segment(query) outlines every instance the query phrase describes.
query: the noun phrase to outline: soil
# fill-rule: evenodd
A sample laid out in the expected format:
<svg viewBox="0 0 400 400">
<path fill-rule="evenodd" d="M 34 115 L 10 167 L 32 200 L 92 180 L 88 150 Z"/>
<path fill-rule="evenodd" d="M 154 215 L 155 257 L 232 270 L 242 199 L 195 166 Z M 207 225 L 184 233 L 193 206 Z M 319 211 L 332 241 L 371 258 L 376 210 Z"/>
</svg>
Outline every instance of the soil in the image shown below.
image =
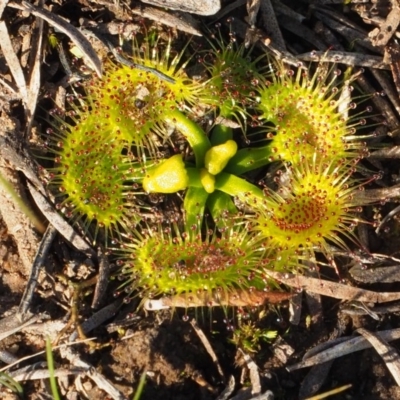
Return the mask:
<svg viewBox="0 0 400 400">
<path fill-rule="evenodd" d="M 123 398 L 133 398 L 142 374 L 146 372 L 146 384 L 140 396 L 140 400 L 261 399 L 303 399 L 350 384 L 351 388 L 328 397 L 339 400 L 400 399 L 400 389 L 383 360 L 373 348 L 356 352 L 339 358 L 332 362 L 290 372 L 285 368 L 300 361 L 306 352 L 316 346 L 342 336 L 355 334 L 355 329 L 364 328 L 372 332 L 397 328 L 400 321 L 399 311 L 381 314 L 378 321 L 369 315 L 349 315 L 342 312 L 343 301 L 325 296 L 310 298 L 304 294 L 297 306 L 301 308 L 300 321 L 293 322 L 288 300 L 277 305 L 250 309 L 251 318 L 258 329 L 277 332 L 277 339 L 264 341 L 245 352 L 257 366 L 262 392 L 272 391 L 274 397 L 258 397 L 250 391 L 255 384 L 251 376 L 251 366 L 241 350 L 233 342 L 233 331 L 239 326 L 236 311 L 231 309 L 191 309 L 145 313 L 136 300 L 121 305 L 89 333 L 91 341 L 72 346 L 81 361 L 74 363 L 55 348 L 75 330 L 72 323 L 64 333 L 59 331 L 61 325 L 45 325 L 51 322 L 85 321 L 102 308 L 114 304 L 118 282 L 112 280 L 98 308 L 92 308 L 93 286 L 78 288 L 61 279 L 61 273 L 76 283 L 86 282 L 97 274 L 98 264 L 89 260 L 57 234 L 43 265 L 30 309 L 41 317 L 31 329 L 22 329 L 7 337 L 0 336 L 0 350 L 6 350 L 19 359 L 33 355 L 31 359 L 22 360 L 10 369 L 4 359 L 0 364 L 8 372 L 30 365 L 47 370 L 42 364 L 46 359 L 43 354 L 34 355 L 44 350 L 46 335 L 52 336 L 56 369 L 72 370 L 83 360 L 115 387 Z M 0 190 L 0 313 L 3 319 L 15 314 L 27 285 L 32 264 L 43 234 L 21 211 L 7 190 Z M 47 128 L 46 115 L 66 81 L 66 73 L 58 52 L 45 47 L 44 51 L 37 107 L 32 119 L 26 115 L 18 93 L 8 89 L 0 82 L 0 129 L 17 133 L 18 140 L 33 152 L 38 152 L 42 130 Z M 163 26 L 163 22 L 146 19 L 130 11 L 126 2 L 91 1 L 81 0 L 74 2 L 60 0 L 46 3 L 47 8 L 64 17 L 74 26 L 99 25 L 107 34 L 125 33 L 143 24 L 156 24 L 183 43 L 189 34 Z M 280 2 L 273 2 L 289 53 L 294 55 L 314 50 L 313 43 L 306 33 L 317 32 L 323 23 L 313 8 L 316 2 L 308 1 L 299 2 L 287 0 L 281 2 L 290 9 L 308 17 L 301 23 L 288 24 L 287 17 L 278 11 Z M 11 44 L 27 76 L 32 72 L 25 59 L 34 45 L 23 44 L 37 25 L 36 18 L 14 7 L 6 6 L 1 23 L 5 23 L 12 40 Z M 90 378 L 90 374 L 82 373 L 59 378 L 58 383 L 63 399 L 113 399 L 109 391 Z M 399 243 L 399 225 L 395 216 L 378 236 L 369 224 L 365 231 L 370 252 L 396 257 Z M 27 189 L 27 178 L 16 165 L 3 154 L 0 171 L 33 209 L 33 201 Z M 400 163 L 395 159 L 371 160 L 365 163 L 370 169 L 383 171 L 383 178 L 376 185 L 391 187 L 398 182 Z M 52 399 L 48 379 L 22 380 L 25 399 Z M 343 256 L 336 259 L 340 277 L 329 268 L 322 268 L 317 275 L 357 286 L 348 271 L 349 257 Z M 360 13 L 348 6 L 332 4 L 327 8 L 339 18 L 346 18 L 364 29 L 365 34 L 375 28 L 361 20 Z M 233 17 L 247 27 L 249 9 L 243 4 L 219 19 L 222 35 L 228 36 Z M 397 206 L 395 200 L 364 209 L 364 219 L 380 221 Z M 262 16 L 263 10 L 254 19 L 253 31 L 265 42 L 273 33 Z M 398 280 L 389 283 L 369 283 L 358 286 L 378 292 L 400 292 Z M 191 14 L 196 28 L 204 32 L 215 28 L 215 18 Z M 215 353 L 224 375 L 219 374 L 217 365 L 191 323 L 197 321 Z M 384 23 L 390 10 L 390 3 L 377 1 L 364 7 L 372 7 Z M 0 79 L 12 83 L 10 87 L 17 87 L 4 57 L 0 52 Z M 364 75 L 376 92 L 387 91 L 368 69 Z M 391 129 L 383 141 L 391 146 L 397 145 L 399 140 L 396 132 Z M 396 97 L 396 79 L 388 69 L 384 78 Z M 332 38 L 347 46 L 351 44 L 339 30 L 331 29 Z M 235 377 L 235 389 L 230 396 L 222 397 L 230 376 Z M 379 124 L 387 128 L 392 122 L 382 110 L 377 110 Z M 13 399 L 17 396 L 4 386 L 0 386 L 0 399 Z M 46 26 L 46 35 L 59 35 L 64 45 L 70 43 L 67 37 Z M 390 112 L 398 119 L 398 109 L 389 102 Z M 77 316 L 71 315 L 71 304 L 78 304 Z M 47 226 L 47 219 L 36 210 L 42 225 Z M 332 45 L 324 35 L 317 38 L 325 41 L 326 50 Z M 134 4 L 144 15 L 147 6 Z M 103 56 L 104 50 L 93 43 L 96 51 Z M 222 9 L 233 3 L 222 0 Z M 381 54 L 368 50 L 367 56 Z M 398 342 L 392 342 L 393 348 L 398 349 Z M 5 326 L 0 324 L 0 335 Z M 55 333 L 61 333 L 58 342 Z"/>
</svg>

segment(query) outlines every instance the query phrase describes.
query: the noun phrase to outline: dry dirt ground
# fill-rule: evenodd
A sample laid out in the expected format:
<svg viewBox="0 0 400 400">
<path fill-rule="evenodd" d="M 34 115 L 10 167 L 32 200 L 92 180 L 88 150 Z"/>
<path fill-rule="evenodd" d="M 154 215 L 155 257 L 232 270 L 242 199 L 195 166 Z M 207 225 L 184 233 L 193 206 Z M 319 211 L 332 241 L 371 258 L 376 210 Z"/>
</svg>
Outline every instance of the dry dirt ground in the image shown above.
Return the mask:
<svg viewBox="0 0 400 400">
<path fill-rule="evenodd" d="M 92 307 L 93 285 L 79 287 L 61 279 L 61 272 L 73 282 L 87 282 L 96 275 L 99 265 L 74 249 L 57 232 L 46 256 L 29 307 L 19 304 L 28 284 L 34 258 L 44 235 L 40 225 L 47 227 L 48 221 L 33 204 L 32 196 L 27 189 L 26 163 L 23 146 L 35 151 L 46 127 L 46 115 L 53 101 L 58 101 L 63 84 L 68 92 L 67 72 L 60 61 L 63 55 L 47 46 L 48 39 L 55 34 L 67 49 L 71 43 L 71 37 L 56 30 L 51 20 L 44 21 L 44 45 L 38 57 L 39 69 L 32 68 L 40 18 L 22 3 L 0 1 L 1 46 L 0 57 L 0 128 L 2 139 L 9 134 L 18 143 L 16 153 L 9 152 L 12 146 L 2 140 L 0 172 L 38 216 L 40 224 L 36 226 L 24 215 L 7 189 L 0 185 L 0 348 L 0 368 L 22 383 L 23 399 L 52 399 L 44 350 L 46 337 L 61 333 L 57 345 L 78 340 L 75 323 L 89 320 L 92 327 L 82 326 L 92 341 L 59 348 L 53 340 L 56 373 L 62 397 L 68 399 L 132 399 L 142 374 L 146 371 L 146 382 L 141 400 L 260 399 L 298 399 L 338 389 L 331 399 L 400 399 L 400 390 L 396 376 L 398 341 L 383 349 L 385 359 L 372 347 L 314 366 L 288 372 L 286 368 L 300 361 L 306 352 L 312 348 L 355 333 L 360 327 L 371 333 L 392 330 L 395 339 L 399 322 L 399 308 L 395 301 L 389 309 L 370 302 L 351 309 L 341 298 L 309 294 L 275 306 L 251 311 L 264 316 L 256 322 L 258 329 L 278 331 L 277 339 L 262 343 L 249 360 L 232 342 L 232 329 L 237 323 L 234 310 L 194 310 L 153 313 L 137 312 L 137 300 L 125 305 L 113 296 L 117 285 L 113 280 L 97 307 Z M 399 223 L 395 211 L 391 219 L 383 219 L 397 207 L 396 197 L 391 190 L 399 181 L 400 167 L 397 147 L 400 137 L 399 122 L 400 58 L 395 39 L 399 34 L 400 9 L 397 1 L 351 1 L 345 6 L 342 1 L 282 0 L 240 1 L 222 1 L 221 13 L 209 17 L 156 8 L 136 1 L 76 0 L 39 1 L 39 6 L 63 17 L 74 27 L 98 28 L 116 41 L 118 36 L 125 38 L 141 24 L 158 24 L 165 31 L 183 40 L 195 32 L 207 33 L 220 23 L 222 35 L 234 30 L 238 41 L 243 41 L 246 33 L 257 43 L 256 52 L 271 52 L 290 62 L 296 62 L 298 55 L 316 50 L 344 52 L 332 59 L 345 69 L 342 54 L 353 55 L 346 63 L 360 71 L 359 87 L 366 93 L 380 92 L 370 102 L 374 110 L 371 131 L 379 127 L 379 136 L 374 143 L 385 142 L 393 151 L 365 161 L 367 168 L 383 174 L 372 188 L 385 188 L 392 200 L 364 209 L 363 219 L 383 224 L 379 235 L 370 224 L 357 232 L 371 253 L 362 262 L 392 268 L 383 282 L 382 274 L 357 280 L 348 271 L 351 259 L 344 254 L 336 259 L 341 279 L 330 268 L 319 275 L 348 286 L 364 288 L 379 293 L 400 291 L 398 268 Z M 30 99 L 25 107 L 21 99 L 21 81 L 5 52 L 12 52 L 28 82 Z M 3 385 L 0 389 L 0 399 L 19 398 Z M 191 323 L 195 319 L 208 341 L 202 341 Z M 236 379 L 231 392 L 227 389 L 230 376 Z M 20 315 L 27 319 L 26 326 L 22 326 Z M 94 48 L 103 58 L 104 49 Z M 349 384 L 349 388 L 340 393 L 340 388 Z M 216 362 L 207 346 L 215 352 Z M 34 314 L 26 315 L 24 307 Z"/>
</svg>

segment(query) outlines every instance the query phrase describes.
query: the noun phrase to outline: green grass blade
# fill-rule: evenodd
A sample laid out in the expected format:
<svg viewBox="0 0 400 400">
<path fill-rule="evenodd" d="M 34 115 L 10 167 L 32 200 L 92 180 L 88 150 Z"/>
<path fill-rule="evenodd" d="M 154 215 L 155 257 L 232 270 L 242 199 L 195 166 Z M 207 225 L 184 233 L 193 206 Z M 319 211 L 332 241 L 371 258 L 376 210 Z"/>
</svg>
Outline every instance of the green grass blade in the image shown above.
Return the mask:
<svg viewBox="0 0 400 400">
<path fill-rule="evenodd" d="M 144 371 L 141 376 L 140 381 L 139 379 L 139 384 L 133 398 L 133 400 L 139 400 L 143 391 L 146 381 L 146 375 L 147 371 Z"/>
<path fill-rule="evenodd" d="M 51 342 L 49 337 L 47 337 L 46 342 L 46 355 L 49 372 L 50 378 L 50 385 L 52 393 L 54 400 L 61 400 L 60 396 L 58 391 L 57 384 L 54 372 L 54 363 L 52 351 Z"/>
</svg>

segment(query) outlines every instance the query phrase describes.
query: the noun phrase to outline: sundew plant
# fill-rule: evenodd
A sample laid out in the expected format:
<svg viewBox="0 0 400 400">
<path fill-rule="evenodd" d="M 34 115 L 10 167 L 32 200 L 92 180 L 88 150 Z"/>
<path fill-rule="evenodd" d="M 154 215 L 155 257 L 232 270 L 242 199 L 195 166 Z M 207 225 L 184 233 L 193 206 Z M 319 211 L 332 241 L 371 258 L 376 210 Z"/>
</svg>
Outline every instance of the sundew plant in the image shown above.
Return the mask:
<svg viewBox="0 0 400 400">
<path fill-rule="evenodd" d="M 268 276 L 267 270 L 303 272 L 307 261 L 317 262 L 317 253 L 332 261 L 331 244 L 346 250 L 350 241 L 357 242 L 354 229 L 359 222 L 362 204 L 355 195 L 364 186 L 355 177 L 359 162 L 367 153 L 366 143 L 357 139 L 357 127 L 364 124 L 364 116 L 351 116 L 356 103 L 341 94 L 349 88 L 349 79 L 342 81 L 340 71 L 321 63 L 313 74 L 302 64 L 295 70 L 269 57 L 255 57 L 242 46 L 233 43 L 212 45 L 206 56 L 187 57 L 188 47 L 179 53 L 173 53 L 173 41 L 145 40 L 126 57 L 127 63 L 105 60 L 103 78 L 94 77 L 82 83 L 84 95 L 69 101 L 68 121 L 55 120 L 51 132 L 54 167 L 50 169 L 50 187 L 57 195 L 58 207 L 96 241 L 103 240 L 111 251 L 110 238 L 118 239 L 121 288 L 128 298 L 138 295 L 145 299 L 163 296 L 178 296 L 187 305 L 236 304 L 234 299 L 249 298 L 249 305 L 261 304 L 266 297 L 254 295 L 279 288 Z M 170 197 L 181 208 L 182 216 L 163 217 L 162 205 L 154 204 L 154 195 L 166 203 Z M 185 72 L 197 59 L 203 68 L 202 78 L 193 78 Z M 261 184 L 255 177 L 264 176 L 271 165 L 276 172 L 274 182 Z"/>
</svg>

